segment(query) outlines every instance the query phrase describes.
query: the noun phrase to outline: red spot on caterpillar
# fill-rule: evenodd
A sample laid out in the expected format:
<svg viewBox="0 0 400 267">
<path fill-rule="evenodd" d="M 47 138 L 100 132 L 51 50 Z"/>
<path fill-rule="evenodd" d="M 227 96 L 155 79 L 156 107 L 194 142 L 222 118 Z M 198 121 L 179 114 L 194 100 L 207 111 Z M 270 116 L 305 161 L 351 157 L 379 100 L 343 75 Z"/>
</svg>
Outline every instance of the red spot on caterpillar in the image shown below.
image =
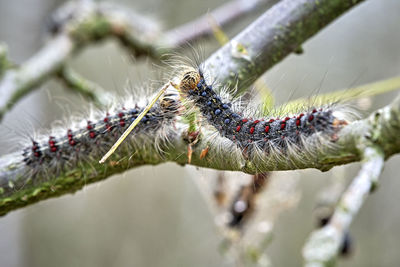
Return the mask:
<svg viewBox="0 0 400 267">
<path fill-rule="evenodd" d="M 104 118 L 103 122 L 104 121 L 106 124 L 109 120 L 108 117 Z"/>
<path fill-rule="evenodd" d="M 119 118 L 122 118 L 124 115 L 124 113 L 120 112 L 118 115 Z"/>
<path fill-rule="evenodd" d="M 298 119 L 302 119 L 300 118 L 304 116 L 304 113 L 301 113 L 297 118 Z"/>
<path fill-rule="evenodd" d="M 93 139 L 94 137 L 95 139 L 96 133 L 94 131 L 90 131 L 89 133 L 89 137 Z"/>
<path fill-rule="evenodd" d="M 285 117 L 284 121 L 286 122 L 287 121 L 291 119 L 289 117 Z"/>
<path fill-rule="evenodd" d="M 269 122 L 270 123 L 274 122 L 275 120 L 274 119 L 270 119 Z"/>
<path fill-rule="evenodd" d="M 236 127 L 236 132 L 239 132 L 241 128 L 240 124 L 239 126 Z"/>
<path fill-rule="evenodd" d="M 244 123 L 248 122 L 248 119 L 242 119 L 243 124 Z"/>
<path fill-rule="evenodd" d="M 51 136 L 50 135 L 49 140 L 48 142 L 51 147 L 55 146 L 55 141 L 53 136 Z"/>
<path fill-rule="evenodd" d="M 53 146 L 50 148 L 51 152 L 56 152 L 57 151 L 57 147 Z"/>
<path fill-rule="evenodd" d="M 268 124 L 265 128 L 265 132 L 268 133 L 270 128 L 270 126 Z"/>
<path fill-rule="evenodd" d="M 34 156 L 36 157 L 40 157 L 40 152 L 34 152 Z"/>
<path fill-rule="evenodd" d="M 311 114 L 308 118 L 308 121 L 311 122 L 314 118 L 313 114 L 312 116 Z"/>
<path fill-rule="evenodd" d="M 88 121 L 87 130 L 92 130 L 93 128 L 93 126 L 89 124 L 91 123 L 89 122 Z"/>
<path fill-rule="evenodd" d="M 108 124 L 106 124 L 106 127 L 107 131 L 111 131 L 112 127 Z"/>
<path fill-rule="evenodd" d="M 296 126 L 299 126 L 300 124 L 300 119 L 297 119 L 296 122 Z"/>
<path fill-rule="evenodd" d="M 119 123 L 121 127 L 124 127 L 125 125 L 125 120 L 121 119 Z"/>
<path fill-rule="evenodd" d="M 282 130 L 285 128 L 286 124 L 284 123 L 282 123 L 280 127 L 281 131 Z"/>
<path fill-rule="evenodd" d="M 312 113 L 316 113 L 317 111 L 318 110 L 314 109 L 313 108 Z"/>
<path fill-rule="evenodd" d="M 260 120 L 256 120 L 252 123 L 256 124 L 260 122 Z"/>
<path fill-rule="evenodd" d="M 77 143 L 73 140 L 73 136 L 72 131 L 71 129 L 68 129 L 67 134 L 69 142 L 70 145 L 73 146 Z"/>
<path fill-rule="evenodd" d="M 254 126 L 253 128 L 252 126 L 250 129 L 250 134 L 253 134 L 255 130 Z"/>
</svg>

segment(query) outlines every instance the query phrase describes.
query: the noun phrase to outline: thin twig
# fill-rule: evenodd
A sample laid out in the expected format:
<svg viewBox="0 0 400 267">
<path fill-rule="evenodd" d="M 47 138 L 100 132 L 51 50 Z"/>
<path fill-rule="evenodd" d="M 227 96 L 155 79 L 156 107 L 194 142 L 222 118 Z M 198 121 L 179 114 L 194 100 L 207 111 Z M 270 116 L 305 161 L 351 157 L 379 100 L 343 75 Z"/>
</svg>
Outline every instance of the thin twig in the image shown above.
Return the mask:
<svg viewBox="0 0 400 267">
<path fill-rule="evenodd" d="M 1 79 L 4 73 L 10 66 L 11 65 L 7 58 L 8 54 L 7 46 L 3 43 L 0 42 L 0 79 Z"/>
<path fill-rule="evenodd" d="M 208 13 L 203 15 L 196 19 L 166 32 L 165 34 L 165 38 L 170 45 L 174 47 L 178 47 L 184 45 L 189 41 L 192 42 L 204 37 L 209 36 L 213 34 L 213 29 L 209 20 L 211 16 L 219 26 L 229 25 L 236 20 L 256 10 L 260 10 L 265 6 L 271 5 L 278 0 L 233 0 L 223 5 Z"/>
<path fill-rule="evenodd" d="M 371 145 L 363 149 L 363 164 L 361 169 L 357 176 L 343 195 L 340 200 L 329 223 L 321 229 L 314 231 L 311 235 L 304 248 L 303 253 L 305 261 L 305 266 L 314 267 L 332 266 L 338 253 L 340 246 L 351 223 L 361 207 L 368 195 L 377 183 L 381 172 L 383 168 L 385 155 L 381 148 L 375 145 Z"/>
<path fill-rule="evenodd" d="M 72 40 L 64 35 L 62 35 L 55 38 L 38 53 L 18 68 L 9 70 L 4 74 L 3 78 L 0 82 L 0 120 L 9 109 L 20 99 L 27 94 L 43 81 L 54 73 L 59 70 L 65 59 L 73 52 L 74 48 Z"/>
<path fill-rule="evenodd" d="M 90 100 L 95 104 L 100 107 L 107 106 L 110 102 L 111 98 L 102 87 L 95 83 L 83 77 L 76 72 L 72 69 L 68 67 L 63 67 L 58 73 L 58 77 L 67 85 L 69 89 L 76 92 L 81 94 Z"/>
<path fill-rule="evenodd" d="M 150 21 L 119 6 L 113 5 L 106 3 L 99 3 L 87 1 L 80 1 L 78 2 L 68 2 L 65 6 L 61 7 L 59 13 L 65 14 L 69 19 L 63 24 L 57 26 L 58 29 L 55 35 L 40 51 L 18 68 L 8 70 L 0 81 L 0 121 L 5 114 L 9 110 L 22 98 L 34 90 L 50 77 L 60 71 L 65 62 L 75 53 L 86 45 L 103 39 L 107 37 L 115 36 L 135 55 L 141 55 L 145 54 L 151 57 L 159 58 L 160 56 L 156 43 L 154 39 L 158 32 Z"/>
</svg>

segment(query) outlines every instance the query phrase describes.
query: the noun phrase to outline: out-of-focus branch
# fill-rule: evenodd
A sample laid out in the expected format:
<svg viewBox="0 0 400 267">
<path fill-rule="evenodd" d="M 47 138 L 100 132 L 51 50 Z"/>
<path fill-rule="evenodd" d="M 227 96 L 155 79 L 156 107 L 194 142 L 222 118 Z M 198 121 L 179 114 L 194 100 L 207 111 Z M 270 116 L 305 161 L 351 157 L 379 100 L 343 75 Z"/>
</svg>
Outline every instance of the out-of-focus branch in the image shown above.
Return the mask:
<svg viewBox="0 0 400 267">
<path fill-rule="evenodd" d="M 192 41 L 208 32 L 212 32 L 210 26 L 191 32 L 178 28 L 166 34 L 162 33 L 157 24 L 148 18 L 140 15 L 126 8 L 113 3 L 90 1 L 70 1 L 58 9 L 53 15 L 48 27 L 53 34 L 53 38 L 36 54 L 18 68 L 6 72 L 0 83 L 0 121 L 4 115 L 17 101 L 31 92 L 50 77 L 61 70 L 61 66 L 75 53 L 87 45 L 110 37 L 114 37 L 129 51 L 135 56 L 146 56 L 158 60 L 168 52 L 180 47 L 184 43 Z M 235 1 L 216 10 L 216 15 L 227 14 L 222 17 L 221 23 L 226 24 L 239 17 L 249 13 L 261 5 L 266 4 L 267 0 L 254 0 L 247 4 L 243 1 Z M 0 79 L 5 67 L 1 64 L 6 62 L 3 58 L 5 49 L 0 46 Z M 232 7 L 240 3 L 238 10 L 234 12 Z M 205 21 L 199 20 L 194 25 L 203 25 Z"/>
<path fill-rule="evenodd" d="M 53 22 L 53 24 L 58 24 L 55 36 L 37 53 L 34 56 L 17 68 L 6 71 L 3 77 L 0 81 L 0 120 L 9 109 L 20 99 L 32 91 L 45 80 L 58 72 L 66 61 L 75 53 L 88 44 L 112 36 L 116 37 L 136 55 L 147 55 L 151 57 L 159 58 L 160 54 L 155 47 L 155 39 L 158 33 L 153 23 L 147 19 L 131 12 L 127 12 L 125 8 L 101 2 L 80 1 L 78 2 L 69 2 L 60 8 L 57 14 L 63 14 L 63 16 L 58 15 L 59 21 Z"/>
<path fill-rule="evenodd" d="M 265 174 L 253 176 L 249 185 L 244 185 L 235 197 L 233 203 L 237 207 L 232 207 L 237 210 L 232 212 L 236 221 L 230 220 L 231 224 L 229 228 L 223 228 L 225 238 L 221 246 L 221 250 L 228 260 L 235 261 L 237 266 L 269 266 L 269 260 L 266 251 L 273 238 L 273 232 L 274 226 L 278 220 L 280 214 L 287 210 L 296 206 L 300 198 L 300 195 L 297 189 L 297 183 L 299 180 L 296 173 L 279 173 L 275 172 L 272 176 L 268 173 L 269 178 L 265 181 Z M 254 188 L 250 188 L 252 184 Z"/>
<path fill-rule="evenodd" d="M 69 89 L 79 93 L 91 100 L 95 104 L 100 107 L 102 106 L 106 106 L 110 104 L 111 96 L 106 93 L 106 91 L 97 84 L 91 81 L 86 79 L 70 68 L 68 67 L 63 67 L 58 73 L 58 77 L 66 84 Z"/>
<path fill-rule="evenodd" d="M 363 162 L 362 168 L 357 176 L 343 195 L 340 200 L 336 208 L 332 217 L 327 225 L 320 229 L 313 232 L 306 244 L 303 251 L 303 255 L 305 260 L 305 266 L 314 267 L 332 266 L 338 253 L 340 246 L 351 223 L 361 207 L 368 195 L 377 183 L 381 172 L 383 168 L 385 155 L 381 147 L 372 144 L 366 147 L 361 147 Z"/>
<path fill-rule="evenodd" d="M 282 0 L 267 11 L 231 41 L 205 61 L 205 69 L 218 76 L 218 81 L 225 85 L 234 85 L 238 87 L 239 92 L 244 90 L 256 80 L 260 75 L 280 61 L 292 52 L 299 52 L 302 43 L 307 40 L 339 16 L 364 0 Z"/>
<path fill-rule="evenodd" d="M 0 120 L 8 110 L 21 98 L 26 95 L 47 78 L 53 74 L 58 70 L 65 60 L 74 50 L 74 45 L 71 39 L 65 35 L 60 35 L 54 39 L 34 56 L 18 68 L 9 70 L 5 73 L 0 83 Z"/>
<path fill-rule="evenodd" d="M 255 201 L 257 196 L 264 188 L 267 184 L 269 179 L 270 173 L 266 172 L 253 175 L 251 181 L 247 185 L 243 185 L 236 194 L 231 204 L 230 209 L 231 219 L 229 223 L 229 227 L 236 228 L 242 228 L 245 221 L 249 219 L 254 211 L 255 207 Z"/>
<path fill-rule="evenodd" d="M 242 17 L 256 10 L 259 10 L 270 5 L 280 0 L 233 0 L 196 19 L 166 32 L 165 37 L 170 46 L 177 47 L 184 45 L 189 41 L 193 42 L 199 39 L 213 34 L 213 29 L 210 23 L 210 17 L 213 18 L 218 25 L 223 26 L 229 24 Z"/>
<path fill-rule="evenodd" d="M 162 54 L 161 48 L 159 48 L 160 43 L 157 40 L 160 34 L 160 29 L 159 25 L 149 18 L 139 14 L 123 6 L 118 5 L 114 3 L 91 1 L 70 1 L 58 9 L 53 15 L 50 24 L 50 29 L 55 35 L 64 34 L 70 37 L 77 49 L 105 38 L 114 37 L 118 40 L 135 56 L 147 56 L 152 58 L 159 59 Z"/>
<path fill-rule="evenodd" d="M 270 266 L 267 250 L 274 238 L 275 225 L 279 224 L 279 218 L 281 214 L 296 207 L 300 200 L 301 193 L 298 187 L 299 178 L 298 173 L 292 172 L 279 173 L 275 172 L 270 179 L 268 186 L 262 194 L 258 196 L 257 203 L 257 212 L 253 215 L 253 219 L 251 221 L 247 222 L 246 229 L 241 241 L 244 250 L 242 254 L 243 260 L 245 262 L 244 266 L 252 266 L 257 267 L 266 266 Z"/>
<path fill-rule="evenodd" d="M 333 170 L 331 180 L 326 186 L 319 194 L 318 198 L 314 212 L 317 225 L 317 228 L 321 228 L 325 226 L 329 223 L 332 216 L 334 212 L 336 206 L 342 194 L 345 190 L 346 186 L 345 172 L 347 168 L 342 167 Z M 344 237 L 341 243 L 339 251 L 338 256 L 346 257 L 350 255 L 354 249 L 354 245 L 353 239 L 351 236 L 350 231 L 345 231 Z"/>
<path fill-rule="evenodd" d="M 4 73 L 11 65 L 11 64 L 8 60 L 7 55 L 8 51 L 7 50 L 7 46 L 3 43 L 0 42 L 0 79 L 1 79 Z"/>
</svg>

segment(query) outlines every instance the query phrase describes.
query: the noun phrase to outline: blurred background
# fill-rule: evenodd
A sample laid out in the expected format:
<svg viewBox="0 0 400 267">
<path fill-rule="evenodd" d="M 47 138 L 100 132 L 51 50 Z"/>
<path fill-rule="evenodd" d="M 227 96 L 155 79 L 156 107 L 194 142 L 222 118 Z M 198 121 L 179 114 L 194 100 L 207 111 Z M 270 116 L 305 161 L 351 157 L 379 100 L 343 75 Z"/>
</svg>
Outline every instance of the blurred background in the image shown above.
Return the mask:
<svg viewBox="0 0 400 267">
<path fill-rule="evenodd" d="M 0 266 L 233 266 L 220 252 L 221 236 L 209 207 L 200 181 L 215 179 L 216 172 L 192 167 L 182 167 L 169 163 L 156 166 L 141 167 L 110 178 L 105 181 L 88 186 L 75 194 L 45 201 L 11 213 L 0 219 Z M 303 55 L 291 55 L 264 75 L 263 80 L 272 90 L 278 104 L 303 96 L 347 88 L 396 76 L 400 74 L 400 0 L 369 0 L 344 15 L 306 43 Z M 353 254 L 348 258 L 339 260 L 339 266 L 397 266 L 400 262 L 400 213 L 397 205 L 400 201 L 399 155 L 387 160 L 378 190 L 368 198 L 351 227 L 351 233 L 355 243 Z M 281 214 L 275 223 L 272 243 L 268 246 L 267 253 L 273 266 L 299 266 L 302 262 L 301 250 L 305 240 L 316 224 L 313 213 L 320 190 L 339 176 L 348 182 L 355 176 L 360 165 L 352 164 L 323 173 L 313 170 L 273 173 L 274 179 L 286 179 L 293 182 L 293 176 L 298 177 L 296 191 L 301 197 L 297 205 Z M 5 117 L 0 128 L 0 155 L 22 148 L 15 147 L 15 131 L 23 136 L 32 131 L 49 128 L 52 122 L 66 116 L 66 110 L 77 112 L 90 105 L 82 98 L 65 90 L 59 82 L 51 80 L 23 100 Z M 149 70 L 155 70 L 150 60 L 134 60 L 115 41 L 109 41 L 90 46 L 74 57 L 70 63 L 76 71 L 110 91 L 124 95 L 127 81 L 138 86 L 154 76 Z M 24 0 L 12 1 L 0 0 L 0 40 L 8 45 L 10 58 L 17 63 L 24 62 L 40 48 L 46 40 L 45 27 L 48 15 L 64 1 L 44 0 Z M 191 20 L 221 5 L 224 1 L 160 0 L 117 1 L 160 22 L 164 29 L 169 29 Z M 231 38 L 258 16 L 262 10 L 224 30 Z M 371 98 L 369 110 L 374 110 L 389 103 L 397 92 Z M 220 46 L 212 37 L 199 43 L 207 55 Z M 244 175 L 227 173 L 227 178 L 244 179 Z"/>
</svg>

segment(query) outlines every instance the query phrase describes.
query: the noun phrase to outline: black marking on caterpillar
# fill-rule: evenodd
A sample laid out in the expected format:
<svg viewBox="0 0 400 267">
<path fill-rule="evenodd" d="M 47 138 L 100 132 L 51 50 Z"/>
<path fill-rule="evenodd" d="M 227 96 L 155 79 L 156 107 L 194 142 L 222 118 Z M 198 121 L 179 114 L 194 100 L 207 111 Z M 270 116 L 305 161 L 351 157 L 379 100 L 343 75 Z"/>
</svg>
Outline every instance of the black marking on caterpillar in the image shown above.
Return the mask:
<svg viewBox="0 0 400 267">
<path fill-rule="evenodd" d="M 95 163 L 120 136 L 142 111 L 146 105 L 131 104 L 129 108 L 122 107 L 110 113 L 106 112 L 100 113 L 91 120 L 83 121 L 76 126 L 69 128 L 62 127 L 57 133 L 49 136 L 40 136 L 39 140 L 31 140 L 31 145 L 24 148 L 22 154 L 22 159 L 24 166 L 24 172 L 21 176 L 28 176 L 35 183 L 38 178 L 45 179 L 48 174 L 57 174 L 69 170 L 84 162 L 92 163 L 94 159 Z M 160 141 L 167 141 L 171 128 L 179 111 L 180 104 L 179 95 L 174 88 L 166 91 L 158 103 L 154 105 L 140 122 L 134 132 L 126 146 L 131 147 L 129 143 L 134 144 L 139 144 L 135 147 L 142 147 L 144 140 L 151 140 L 150 145 L 159 146 L 156 140 L 161 136 Z M 19 180 L 14 178 L 11 180 L 4 176 L 0 182 L 6 194 L 10 191 L 19 189 L 23 186 Z M 128 151 L 128 153 L 133 153 L 136 151 Z"/>
<path fill-rule="evenodd" d="M 304 139 L 319 133 L 327 135 L 331 141 L 335 140 L 337 131 L 348 122 L 334 117 L 333 110 L 322 108 L 313 108 L 309 111 L 293 116 L 281 118 L 266 118 L 254 119 L 243 116 L 242 112 L 235 112 L 232 108 L 232 104 L 228 102 L 224 103 L 219 95 L 214 91 L 213 86 L 207 83 L 204 76 L 203 71 L 193 69 L 185 72 L 179 86 L 181 92 L 199 108 L 202 114 L 213 127 L 218 131 L 220 135 L 230 140 L 238 146 L 242 151 L 244 155 L 251 155 L 255 149 L 268 153 L 275 151 L 285 154 L 289 145 L 295 145 L 300 149 L 304 148 Z"/>
</svg>

